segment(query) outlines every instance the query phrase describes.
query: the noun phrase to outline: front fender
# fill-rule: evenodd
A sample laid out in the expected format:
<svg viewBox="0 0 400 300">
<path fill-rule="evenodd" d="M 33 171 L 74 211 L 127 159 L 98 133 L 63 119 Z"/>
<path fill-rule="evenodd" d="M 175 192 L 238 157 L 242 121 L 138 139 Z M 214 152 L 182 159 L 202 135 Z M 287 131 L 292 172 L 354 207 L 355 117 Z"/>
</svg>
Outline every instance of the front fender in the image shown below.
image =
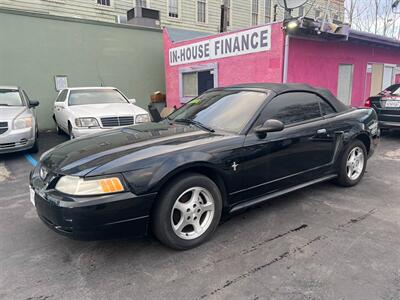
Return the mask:
<svg viewBox="0 0 400 300">
<path fill-rule="evenodd" d="M 156 165 L 151 165 L 148 167 L 135 170 L 123 173 L 126 179 L 132 188 L 135 194 L 143 194 L 155 192 L 158 192 L 164 183 L 171 179 L 175 175 L 184 171 L 185 170 L 196 167 L 204 167 L 216 169 L 215 165 L 211 163 L 212 157 L 210 154 L 201 152 L 193 152 L 189 153 L 181 153 L 178 155 L 171 156 L 160 161 L 160 163 Z"/>
</svg>

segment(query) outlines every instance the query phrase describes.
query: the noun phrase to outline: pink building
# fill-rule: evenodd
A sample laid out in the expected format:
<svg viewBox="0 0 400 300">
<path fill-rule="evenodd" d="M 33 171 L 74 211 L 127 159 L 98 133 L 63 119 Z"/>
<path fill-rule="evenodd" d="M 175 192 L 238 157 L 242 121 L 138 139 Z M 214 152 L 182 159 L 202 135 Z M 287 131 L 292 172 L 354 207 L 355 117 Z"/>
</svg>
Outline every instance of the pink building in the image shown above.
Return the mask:
<svg viewBox="0 0 400 300">
<path fill-rule="evenodd" d="M 400 41 L 351 30 L 346 39 L 336 39 L 325 36 L 319 37 L 293 33 L 285 39 L 286 34 L 282 29 L 283 23 L 274 23 L 238 31 L 212 35 L 190 31 L 168 28 L 164 29 L 164 40 L 167 106 L 179 106 L 210 88 L 242 83 L 259 82 L 276 82 L 307 83 L 314 86 L 327 88 L 346 104 L 361 106 L 370 95 L 376 94 L 393 83 L 400 82 Z"/>
</svg>

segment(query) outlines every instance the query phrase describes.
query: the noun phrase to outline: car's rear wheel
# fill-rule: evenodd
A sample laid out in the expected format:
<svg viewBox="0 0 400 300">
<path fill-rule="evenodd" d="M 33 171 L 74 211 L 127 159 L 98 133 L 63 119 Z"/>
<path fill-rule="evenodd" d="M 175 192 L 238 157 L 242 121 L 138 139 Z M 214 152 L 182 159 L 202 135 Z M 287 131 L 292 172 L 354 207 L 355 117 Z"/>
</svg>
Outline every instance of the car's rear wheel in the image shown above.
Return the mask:
<svg viewBox="0 0 400 300">
<path fill-rule="evenodd" d="M 170 247 L 175 249 L 182 250 L 193 248 L 203 243 L 210 238 L 218 225 L 221 216 L 222 206 L 222 201 L 221 194 L 216 184 L 210 179 L 204 175 L 193 173 L 189 173 L 180 176 L 168 184 L 161 193 L 155 208 L 152 220 L 152 224 L 155 235 L 161 242 Z"/>
<path fill-rule="evenodd" d="M 367 163 L 367 153 L 366 148 L 363 142 L 358 140 L 355 140 L 348 145 L 345 150 L 341 158 L 339 176 L 337 180 L 338 184 L 347 187 L 353 186 L 359 183 L 363 176 L 364 175 Z"/>
</svg>

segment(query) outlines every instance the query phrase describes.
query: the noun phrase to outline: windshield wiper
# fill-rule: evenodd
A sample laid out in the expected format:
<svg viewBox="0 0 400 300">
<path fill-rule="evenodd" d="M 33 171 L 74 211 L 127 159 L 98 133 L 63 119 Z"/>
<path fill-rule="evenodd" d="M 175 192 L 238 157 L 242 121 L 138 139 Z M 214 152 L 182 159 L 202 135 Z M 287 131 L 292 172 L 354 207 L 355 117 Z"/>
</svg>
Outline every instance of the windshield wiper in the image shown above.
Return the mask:
<svg viewBox="0 0 400 300">
<path fill-rule="evenodd" d="M 201 123 L 201 122 L 190 119 L 184 118 L 179 118 L 181 119 L 177 119 L 173 120 L 173 121 L 185 123 L 190 124 L 192 124 L 200 128 L 210 132 L 215 132 L 215 130 Z"/>
<path fill-rule="evenodd" d="M 10 106 L 8 104 L 4 104 L 0 103 L 0 106 Z"/>
</svg>

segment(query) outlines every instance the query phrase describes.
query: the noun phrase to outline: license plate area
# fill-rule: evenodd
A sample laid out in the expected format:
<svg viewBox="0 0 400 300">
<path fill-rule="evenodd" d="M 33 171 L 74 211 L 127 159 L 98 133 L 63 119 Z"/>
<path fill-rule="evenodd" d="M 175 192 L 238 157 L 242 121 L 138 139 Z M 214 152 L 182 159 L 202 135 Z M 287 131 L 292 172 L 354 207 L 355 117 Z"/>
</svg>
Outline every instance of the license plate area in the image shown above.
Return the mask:
<svg viewBox="0 0 400 300">
<path fill-rule="evenodd" d="M 385 108 L 400 108 L 400 100 L 386 100 L 385 103 Z"/>
</svg>

